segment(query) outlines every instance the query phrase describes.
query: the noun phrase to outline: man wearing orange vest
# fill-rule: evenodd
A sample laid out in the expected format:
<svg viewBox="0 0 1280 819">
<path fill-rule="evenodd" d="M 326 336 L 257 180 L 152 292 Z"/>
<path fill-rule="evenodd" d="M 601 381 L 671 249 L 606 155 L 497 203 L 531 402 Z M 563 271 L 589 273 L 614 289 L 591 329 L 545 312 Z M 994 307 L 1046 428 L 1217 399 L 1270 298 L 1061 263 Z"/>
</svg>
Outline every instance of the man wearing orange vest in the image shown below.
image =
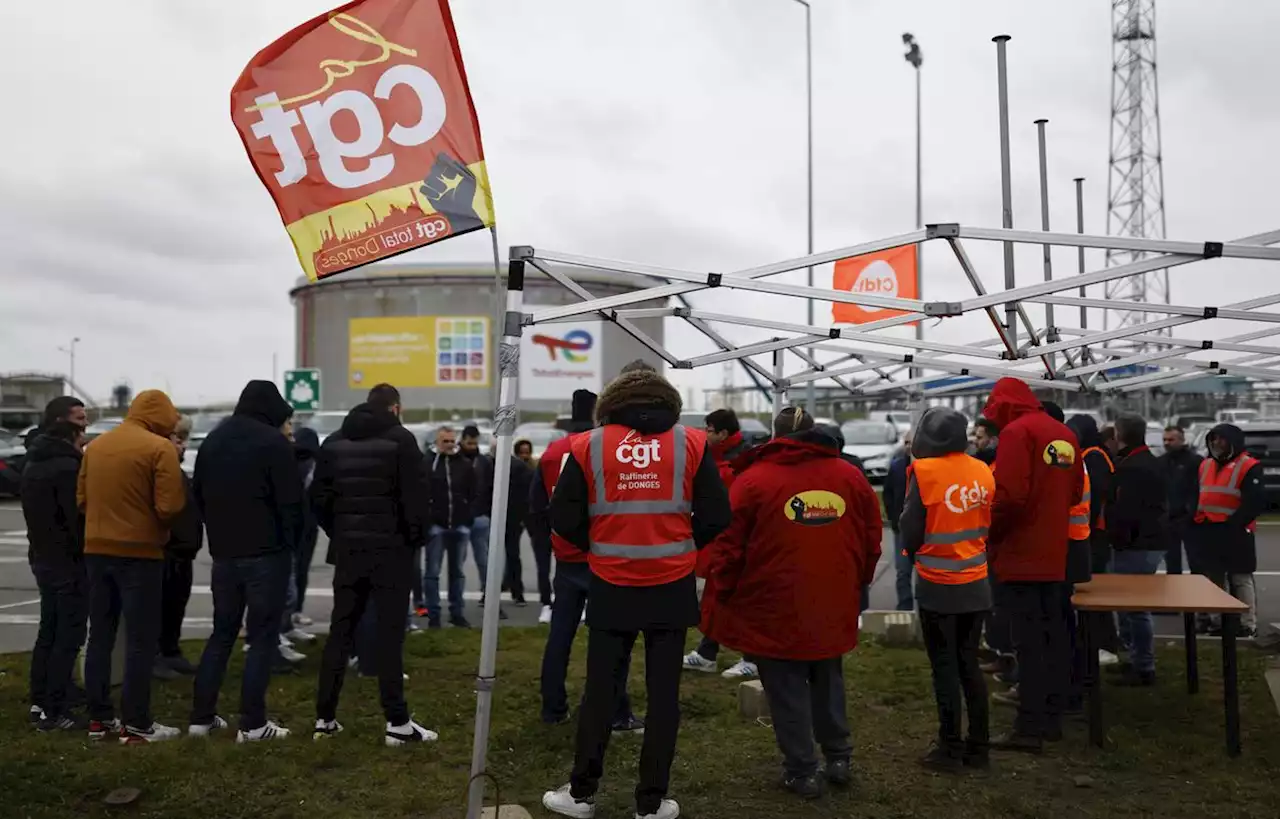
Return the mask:
<svg viewBox="0 0 1280 819">
<path fill-rule="evenodd" d="M 541 718 L 546 724 L 559 725 L 567 723 L 570 717 L 566 688 L 566 680 L 572 647 L 587 603 L 591 575 L 586 554 L 550 529 L 550 501 L 564 464 L 571 456 L 572 437 L 564 437 L 551 443 L 540 460 L 535 481 L 530 488 L 530 529 L 533 537 L 546 540 L 556 559 L 553 603 L 546 619 L 551 625 L 541 667 Z M 616 732 L 643 732 L 643 722 L 633 714 L 627 690 L 629 662 L 618 667 L 618 688 L 612 730 Z M 570 429 L 575 435 L 589 432 L 594 426 L 593 419 L 597 396 L 588 390 L 577 390 L 573 395 Z"/>
<path fill-rule="evenodd" d="M 977 654 L 985 615 L 993 607 L 985 546 L 996 482 L 988 466 L 967 454 L 967 419 L 951 409 L 933 408 L 925 413 L 916 428 L 912 450 L 914 471 L 909 480 L 906 504 L 900 521 L 902 548 L 912 560 L 916 573 L 916 596 L 930 662 L 939 718 L 939 735 L 934 747 L 920 761 L 925 767 L 956 773 L 965 765 L 985 769 L 989 764 L 989 723 L 987 691 Z M 967 740 L 961 735 L 962 693 L 970 722 Z"/>
<path fill-rule="evenodd" d="M 1256 519 L 1266 507 L 1262 465 L 1246 451 L 1244 432 L 1235 426 L 1222 423 L 1207 433 L 1208 456 L 1200 466 L 1198 504 L 1187 538 L 1187 551 L 1192 570 L 1208 577 L 1251 608 L 1241 618 L 1242 635 L 1250 638 L 1256 634 L 1256 592 L 1253 575 L 1257 563 L 1255 537 Z M 1205 630 L 1220 633 L 1221 624 L 1210 621 Z"/>
<path fill-rule="evenodd" d="M 591 572 L 586 690 L 578 724 L 575 761 L 569 785 L 544 794 L 543 806 L 558 815 L 589 819 L 595 814 L 595 795 L 603 770 L 615 705 L 616 669 L 627 661 L 638 635 L 644 633 L 648 710 L 636 792 L 636 815 L 644 819 L 674 819 L 680 815 L 677 802 L 666 798 L 679 727 L 679 686 L 687 630 L 699 622 L 700 613 L 695 578 L 696 553 L 729 526 L 731 515 L 728 496 L 702 430 L 678 425 L 682 404 L 678 391 L 651 367 L 624 372 L 604 389 L 596 406 L 597 429 L 575 437 L 554 492 L 551 511 L 552 529 L 586 554 Z"/>
</svg>

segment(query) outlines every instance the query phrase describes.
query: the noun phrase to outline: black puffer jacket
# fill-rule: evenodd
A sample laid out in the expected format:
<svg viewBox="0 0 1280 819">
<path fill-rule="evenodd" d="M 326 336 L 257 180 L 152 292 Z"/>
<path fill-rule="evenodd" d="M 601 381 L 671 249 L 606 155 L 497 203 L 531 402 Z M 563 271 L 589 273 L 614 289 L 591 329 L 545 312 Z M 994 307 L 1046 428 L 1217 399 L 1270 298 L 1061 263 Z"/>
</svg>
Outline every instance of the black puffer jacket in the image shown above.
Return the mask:
<svg viewBox="0 0 1280 819">
<path fill-rule="evenodd" d="M 233 414 L 210 433 L 198 451 L 193 482 L 194 494 L 205 526 L 211 556 L 216 560 L 256 557 L 294 548 L 302 519 L 303 491 L 298 475 L 292 445 L 279 429 L 294 413 L 272 382 L 252 381 L 247 384 Z"/>
<path fill-rule="evenodd" d="M 329 436 L 321 447 L 311 487 L 312 504 L 319 524 L 330 537 L 332 561 L 339 567 L 359 563 L 380 552 L 412 548 L 424 543 L 428 499 L 422 477 L 422 454 L 412 433 L 405 429 L 391 412 L 362 404 L 351 410 L 339 431 Z"/>
<path fill-rule="evenodd" d="M 21 481 L 21 502 L 28 533 L 29 549 L 28 555 L 30 563 L 54 566 L 78 566 L 83 558 L 83 519 L 77 507 L 76 492 L 77 478 L 82 457 L 80 451 L 70 441 L 40 434 L 31 440 Z"/>
</svg>

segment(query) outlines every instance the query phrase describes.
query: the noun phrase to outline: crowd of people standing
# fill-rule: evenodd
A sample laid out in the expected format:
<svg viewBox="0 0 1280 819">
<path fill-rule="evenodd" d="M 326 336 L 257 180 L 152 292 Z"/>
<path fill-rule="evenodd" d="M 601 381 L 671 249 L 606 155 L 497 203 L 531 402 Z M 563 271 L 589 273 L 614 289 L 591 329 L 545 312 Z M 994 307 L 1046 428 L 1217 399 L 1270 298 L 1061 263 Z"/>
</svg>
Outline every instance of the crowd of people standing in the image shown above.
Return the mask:
<svg viewBox="0 0 1280 819">
<path fill-rule="evenodd" d="M 232 648 L 243 633 L 247 653 L 238 706 L 237 742 L 284 739 L 291 731 L 267 718 L 269 675 L 287 669 L 287 641 L 307 638 L 301 604 L 319 530 L 328 535 L 334 602 L 317 686 L 315 740 L 342 732 L 337 713 L 345 675 L 355 660 L 378 679 L 388 747 L 435 741 L 439 736 L 415 721 L 404 695 L 403 643 L 417 613 L 434 629 L 444 625 L 438 577 L 447 564 L 449 623 L 464 629 L 462 566 L 470 552 L 486 588 L 490 528 L 501 525 L 511 564 L 502 588 L 524 604 L 518 561 L 522 531 L 532 535 L 548 634 L 541 679 L 542 720 L 555 725 L 570 721 L 566 679 L 574 637 L 584 619 L 590 630 L 572 771 L 567 785 L 544 795 L 549 811 L 590 819 L 611 735 L 643 732 L 636 815 L 650 819 L 675 819 L 680 807 L 667 796 L 678 736 L 680 671 L 716 671 L 721 648 L 741 654 L 729 676 L 760 676 L 783 761 L 783 787 L 808 799 L 854 778 L 842 663 L 858 644 L 860 615 L 881 554 L 884 523 L 880 501 L 838 436 L 797 407 L 775 416 L 771 442 L 748 449 L 733 411 L 717 410 L 697 429 L 682 426 L 680 394 L 654 369 L 637 361 L 600 393 L 576 392 L 570 431 L 535 462 L 528 446 L 512 458 L 507 521 L 489 521 L 496 465 L 479 451 L 479 430 L 440 428 L 427 454 L 400 421 L 400 394 L 378 384 L 321 446 L 309 430 L 293 430 L 291 409 L 270 382 L 250 381 L 230 418 L 207 437 L 188 482 L 180 467 L 190 426 L 160 391 L 141 392 L 121 425 L 85 447 L 83 404 L 71 398 L 52 401 L 32 446 L 21 493 L 42 607 L 31 677 L 31 720 L 40 730 L 87 730 L 90 737 L 144 745 L 181 734 L 153 719 L 150 702 L 152 676 L 195 674 L 187 734 L 202 737 L 231 726 L 217 706 Z M 892 533 L 898 607 L 918 609 L 937 700 L 939 736 L 920 762 L 947 773 L 987 767 L 990 750 L 1037 752 L 1062 738 L 1062 718 L 1080 707 L 1084 668 L 1071 605 L 1072 587 L 1101 572 L 1142 575 L 1189 565 L 1253 606 L 1254 521 L 1265 505 L 1259 466 L 1232 425 L 1214 427 L 1203 459 L 1188 449 L 1181 429 L 1169 427 L 1159 459 L 1145 445 L 1146 421 L 1125 415 L 1107 429 L 1036 398 L 1025 383 L 1007 377 L 996 384 L 971 437 L 968 419 L 944 407 L 926 410 L 888 473 L 883 504 Z M 205 541 L 212 561 L 213 630 L 196 665 L 183 658 L 178 640 L 192 581 L 191 562 Z M 1108 651 L 1129 654 L 1117 681 L 1140 687 L 1156 682 L 1152 615 L 1128 612 L 1117 618 Z M 644 637 L 648 713 L 638 718 L 627 694 L 631 652 Z M 985 676 L 1012 684 L 994 699 L 1017 708 L 1012 730 L 992 738 Z M 123 616 L 127 646 L 119 717 L 110 694 L 112 652 Z M 74 686 L 72 668 L 88 624 L 84 691 Z M 704 638 L 686 655 L 687 631 L 697 626 Z"/>
</svg>

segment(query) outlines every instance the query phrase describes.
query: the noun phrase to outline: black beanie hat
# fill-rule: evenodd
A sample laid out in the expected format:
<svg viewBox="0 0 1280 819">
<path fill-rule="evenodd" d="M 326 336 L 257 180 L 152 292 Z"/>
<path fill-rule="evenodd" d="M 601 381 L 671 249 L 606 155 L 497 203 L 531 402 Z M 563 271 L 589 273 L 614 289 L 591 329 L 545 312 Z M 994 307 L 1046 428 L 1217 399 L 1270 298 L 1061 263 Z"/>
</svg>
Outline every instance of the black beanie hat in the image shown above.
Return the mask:
<svg viewBox="0 0 1280 819">
<path fill-rule="evenodd" d="M 594 418 L 594 412 L 597 399 L 597 395 L 589 390 L 580 389 L 573 392 L 572 399 L 571 419 L 576 422 L 592 423 Z"/>
</svg>

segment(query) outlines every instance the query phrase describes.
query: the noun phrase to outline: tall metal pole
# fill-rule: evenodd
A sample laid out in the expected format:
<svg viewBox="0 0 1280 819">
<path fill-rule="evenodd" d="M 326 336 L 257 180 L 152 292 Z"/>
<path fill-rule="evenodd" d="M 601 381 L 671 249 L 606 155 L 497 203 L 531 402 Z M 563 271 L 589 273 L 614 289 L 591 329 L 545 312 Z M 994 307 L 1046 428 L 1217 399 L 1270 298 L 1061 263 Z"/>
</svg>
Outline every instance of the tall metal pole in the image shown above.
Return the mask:
<svg viewBox="0 0 1280 819">
<path fill-rule="evenodd" d="M 499 402 L 494 414 L 495 426 L 493 496 L 491 520 L 505 521 L 509 502 L 510 476 L 517 411 L 520 340 L 522 332 L 521 317 L 526 259 L 532 256 L 532 248 L 513 248 L 508 270 L 502 339 L 497 356 L 500 379 Z M 486 596 L 476 686 L 477 700 L 474 724 L 473 753 L 468 798 L 467 819 L 479 819 L 483 803 L 493 694 L 496 678 L 496 662 L 501 600 L 500 589 L 505 566 L 504 533 L 500 525 L 490 530 L 490 556 L 485 587 L 495 592 Z"/>
<path fill-rule="evenodd" d="M 806 75 L 807 141 L 807 254 L 811 256 L 814 252 L 814 162 L 813 137 L 812 40 L 811 7 L 807 0 L 795 0 L 805 8 Z M 816 385 L 813 381 L 807 385 L 806 396 L 807 408 L 811 415 L 817 415 Z M 815 302 L 811 296 L 807 302 L 807 323 L 812 326 L 815 320 Z M 814 286 L 814 269 L 810 265 L 807 269 L 807 283 L 810 288 Z M 808 352 L 811 358 L 815 358 L 815 350 L 811 347 Z"/>
<path fill-rule="evenodd" d="M 784 368 L 783 363 L 784 350 L 779 350 L 773 352 L 774 383 L 773 402 L 773 415 L 775 419 L 782 411 L 786 404 L 786 391 L 783 381 Z"/>
<path fill-rule="evenodd" d="M 1002 226 L 1008 230 L 1013 228 L 1012 206 L 1007 64 L 1007 42 L 1012 38 L 1008 35 L 999 35 L 993 38 L 997 47 L 997 58 L 1002 201 Z M 1014 264 L 1014 246 L 1012 242 L 1003 242 L 1005 288 L 1010 291 L 1016 288 Z M 1017 343 L 1017 302 L 1010 302 L 1005 304 L 1006 320 L 1006 330 L 1015 348 Z"/>
<path fill-rule="evenodd" d="M 1047 233 L 1050 229 L 1046 133 L 1047 119 L 1042 118 L 1035 121 L 1038 133 L 1038 144 L 1042 229 Z M 1054 318 L 1054 306 L 1048 303 L 1045 307 L 1046 325 L 1046 342 L 1052 344 L 1058 340 Z M 1051 244 L 1044 243 L 1043 250 L 1044 280 L 1047 282 L 1052 280 Z M 1047 358 L 1050 370 L 1054 369 L 1054 354 L 1050 353 Z"/>
<path fill-rule="evenodd" d="M 1078 234 L 1084 234 L 1084 212 L 1083 187 L 1084 177 L 1074 177 L 1076 194 L 1077 230 Z M 1085 249 L 1082 245 L 1078 250 L 1078 274 L 1086 273 L 1085 262 Z M 1081 329 L 1087 329 L 1088 325 L 1087 307 L 1080 306 L 1080 323 Z M 1079 290 L 1079 297 L 1087 298 L 1087 288 L 1083 286 Z"/>
<path fill-rule="evenodd" d="M 71 341 L 68 347 L 57 347 L 59 351 L 69 354 L 69 371 L 67 377 L 69 384 L 69 394 L 74 396 L 76 392 L 75 379 L 75 369 L 76 345 L 82 340 L 78 337 L 74 337 Z"/>
<path fill-rule="evenodd" d="M 916 93 L 916 229 L 923 228 L 922 163 L 922 106 L 921 81 L 922 52 L 913 35 L 905 32 L 902 39 L 908 50 L 903 58 L 915 68 Z M 922 298 L 923 254 L 924 243 L 918 243 L 916 247 L 916 298 Z M 914 327 L 916 340 L 923 340 L 923 321 L 916 321 Z M 912 367 L 909 371 L 909 378 L 915 379 L 921 376 L 922 372 L 918 367 Z"/>
</svg>

